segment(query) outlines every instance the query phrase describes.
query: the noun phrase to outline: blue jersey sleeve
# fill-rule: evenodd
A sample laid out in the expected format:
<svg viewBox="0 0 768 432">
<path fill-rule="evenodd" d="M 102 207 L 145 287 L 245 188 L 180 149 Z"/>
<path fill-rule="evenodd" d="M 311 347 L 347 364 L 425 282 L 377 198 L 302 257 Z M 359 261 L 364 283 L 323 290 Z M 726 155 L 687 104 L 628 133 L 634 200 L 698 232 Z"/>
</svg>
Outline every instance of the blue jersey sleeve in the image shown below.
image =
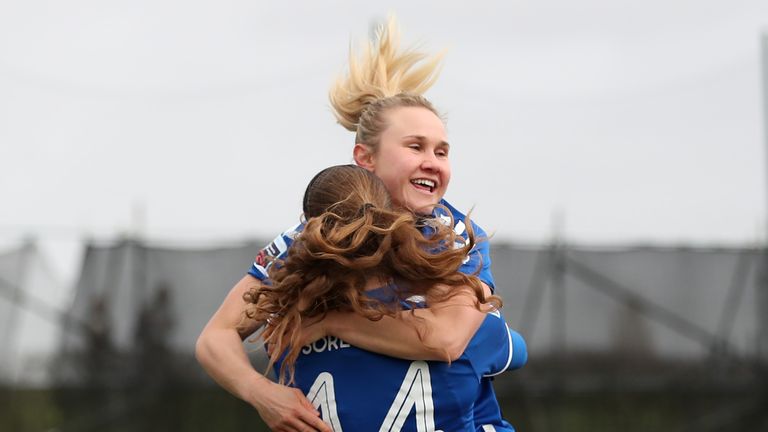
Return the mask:
<svg viewBox="0 0 768 432">
<path fill-rule="evenodd" d="M 275 260 L 284 259 L 287 255 L 288 250 L 291 245 L 298 234 L 302 231 L 304 226 L 302 223 L 290 228 L 278 236 L 269 244 L 259 251 L 248 272 L 248 274 L 262 281 L 268 279 L 268 273 L 269 267 L 273 264 Z"/>
<path fill-rule="evenodd" d="M 472 271 L 477 271 L 478 266 L 480 270 L 477 275 L 479 279 L 487 284 L 490 288 L 492 292 L 495 292 L 495 282 L 491 270 L 490 244 L 485 231 L 479 226 L 472 221 L 472 225 L 477 242 L 471 254 L 476 254 L 478 257 L 476 262 Z"/>
<path fill-rule="evenodd" d="M 516 362 L 521 365 L 521 356 L 527 357 L 523 339 L 514 331 L 515 336 L 510 332 L 506 323 L 498 312 L 488 313 L 486 317 L 465 351 L 478 375 L 486 377 L 495 376 L 509 369 Z"/>
<path fill-rule="evenodd" d="M 510 328 L 508 328 L 510 335 L 510 339 L 512 343 L 513 352 L 511 362 L 509 366 L 510 370 L 518 369 L 524 366 L 527 362 L 528 356 L 527 345 L 523 337 L 516 331 Z"/>
<path fill-rule="evenodd" d="M 469 255 L 462 265 L 459 270 L 463 273 L 473 275 L 477 275 L 480 280 L 489 286 L 493 293 L 495 290 L 495 282 L 491 270 L 490 246 L 487 233 L 478 225 L 472 221 L 472 227 L 476 243 Z M 440 203 L 450 212 L 453 220 L 455 234 L 462 236 L 466 241 L 468 237 L 465 223 L 467 217 L 446 201 L 442 199 Z M 436 216 L 445 219 L 444 212 L 437 210 Z"/>
<path fill-rule="evenodd" d="M 498 312 L 488 314 L 473 338 L 464 354 L 469 357 L 477 376 L 480 380 L 480 388 L 473 407 L 473 416 L 477 431 L 495 430 L 494 431 L 514 432 L 514 428 L 503 419 L 497 399 L 491 381 L 493 376 L 497 375 L 507 370 L 521 367 L 527 358 L 527 351 L 524 340 L 518 333 L 509 329 L 506 323 Z"/>
</svg>

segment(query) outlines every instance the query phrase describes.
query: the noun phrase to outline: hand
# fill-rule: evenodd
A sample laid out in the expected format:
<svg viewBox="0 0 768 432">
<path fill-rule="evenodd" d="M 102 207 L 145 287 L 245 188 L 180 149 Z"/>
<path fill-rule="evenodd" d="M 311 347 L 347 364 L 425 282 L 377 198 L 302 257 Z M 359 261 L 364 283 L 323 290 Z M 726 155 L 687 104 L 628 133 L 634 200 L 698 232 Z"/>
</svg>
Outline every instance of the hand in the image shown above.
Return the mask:
<svg viewBox="0 0 768 432">
<path fill-rule="evenodd" d="M 328 325 L 335 315 L 332 313 L 328 313 L 324 319 L 316 319 L 305 322 L 302 327 L 301 336 L 301 345 L 304 346 L 312 343 L 328 335 L 327 330 Z"/>
<path fill-rule="evenodd" d="M 256 408 L 260 416 L 271 430 L 279 432 L 333 432 L 329 426 L 320 418 L 320 414 L 305 397 L 300 390 L 265 380 L 267 384 L 259 395 L 253 397 L 252 405 Z"/>
</svg>

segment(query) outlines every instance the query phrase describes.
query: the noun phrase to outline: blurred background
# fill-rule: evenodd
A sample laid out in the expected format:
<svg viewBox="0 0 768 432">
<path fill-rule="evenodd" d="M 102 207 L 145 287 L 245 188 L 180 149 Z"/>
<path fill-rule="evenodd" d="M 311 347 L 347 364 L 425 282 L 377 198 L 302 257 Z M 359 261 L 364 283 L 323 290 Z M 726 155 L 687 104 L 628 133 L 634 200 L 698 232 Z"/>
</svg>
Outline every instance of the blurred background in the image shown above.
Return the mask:
<svg viewBox="0 0 768 432">
<path fill-rule="evenodd" d="M 382 6 L 349 1 L 272 3 L 237 1 L 0 1 L 0 431 L 262 430 L 256 411 L 214 386 L 192 358 L 195 338 L 233 284 L 247 271 L 257 250 L 299 219 L 301 194 L 310 178 L 326 165 L 350 162 L 354 136 L 333 122 L 326 91 L 345 65 L 350 48 L 370 37 L 372 27 L 393 11 L 399 17 L 405 46 L 418 42 L 427 52 L 448 49 L 442 76 L 427 95 L 445 116 L 452 152 L 453 177 L 446 198 L 459 209 L 473 208 L 473 218 L 491 234 L 495 276 L 508 322 L 528 339 L 529 365 L 495 380 L 505 417 L 521 431 L 663 430 L 668 431 L 768 430 L 768 284 L 766 248 L 766 138 L 768 95 L 768 3 L 761 1 L 561 1 L 390 2 Z M 258 344 L 248 345 L 259 368 L 264 357 Z"/>
</svg>

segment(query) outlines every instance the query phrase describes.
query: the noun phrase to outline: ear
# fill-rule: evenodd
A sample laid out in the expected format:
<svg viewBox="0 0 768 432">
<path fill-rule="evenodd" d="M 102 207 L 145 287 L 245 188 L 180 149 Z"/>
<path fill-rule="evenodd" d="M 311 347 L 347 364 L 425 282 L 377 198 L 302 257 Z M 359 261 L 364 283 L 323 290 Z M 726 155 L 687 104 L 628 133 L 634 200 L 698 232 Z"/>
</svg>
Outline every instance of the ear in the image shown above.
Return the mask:
<svg viewBox="0 0 768 432">
<path fill-rule="evenodd" d="M 370 148 L 366 145 L 361 143 L 356 143 L 353 149 L 353 158 L 356 164 L 361 167 L 365 169 L 370 171 L 374 171 L 375 166 L 375 162 L 373 153 Z"/>
</svg>

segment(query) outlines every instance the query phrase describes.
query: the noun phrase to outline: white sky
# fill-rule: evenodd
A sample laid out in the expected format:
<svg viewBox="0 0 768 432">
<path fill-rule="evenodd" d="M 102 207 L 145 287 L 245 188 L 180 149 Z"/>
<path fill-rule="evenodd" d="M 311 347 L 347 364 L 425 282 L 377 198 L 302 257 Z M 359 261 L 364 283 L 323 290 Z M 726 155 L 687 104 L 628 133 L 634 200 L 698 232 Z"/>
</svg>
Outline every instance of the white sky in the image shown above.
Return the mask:
<svg viewBox="0 0 768 432">
<path fill-rule="evenodd" d="M 44 241 L 78 241 L 86 235 L 107 239 L 137 228 L 150 238 L 186 241 L 273 236 L 297 220 L 304 186 L 319 168 L 350 161 L 353 135 L 334 123 L 326 98 L 329 84 L 344 67 L 351 39 L 359 42 L 368 36 L 370 23 L 393 11 L 399 15 L 405 44 L 421 41 L 428 50 L 449 49 L 443 74 L 428 96 L 447 115 L 454 177 L 446 197 L 461 210 L 475 205 L 475 220 L 501 240 L 545 241 L 553 235 L 553 214 L 562 213 L 565 238 L 586 243 L 654 242 L 699 244 L 753 242 L 765 235 L 765 189 L 759 34 L 768 30 L 768 1 L 688 1 L 530 0 L 455 2 L 416 2 L 302 1 L 298 2 L 129 0 L 0 1 L 0 241 L 35 235 Z"/>
</svg>

